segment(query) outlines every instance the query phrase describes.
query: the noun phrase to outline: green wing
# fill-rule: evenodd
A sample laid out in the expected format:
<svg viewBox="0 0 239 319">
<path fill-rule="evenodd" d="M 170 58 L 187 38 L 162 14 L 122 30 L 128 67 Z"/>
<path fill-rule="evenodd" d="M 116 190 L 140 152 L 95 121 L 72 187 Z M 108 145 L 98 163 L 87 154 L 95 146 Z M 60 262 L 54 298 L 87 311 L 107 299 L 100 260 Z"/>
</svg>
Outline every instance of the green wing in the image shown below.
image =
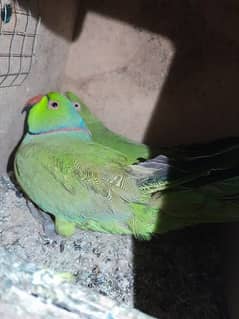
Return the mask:
<svg viewBox="0 0 239 319">
<path fill-rule="evenodd" d="M 126 157 L 120 153 L 96 143 L 84 143 L 73 138 L 66 138 L 62 136 L 57 138 L 48 136 L 46 137 L 35 137 L 29 142 L 21 145 L 16 155 L 15 162 L 15 170 L 18 181 L 25 192 L 38 206 L 47 212 L 51 213 L 60 218 L 78 224 L 83 224 L 89 221 L 94 221 L 100 224 L 117 224 L 119 228 L 128 228 L 127 224 L 133 217 L 133 212 L 132 208 L 128 203 L 140 200 L 140 193 L 135 181 L 135 177 L 129 173 Z"/>
<path fill-rule="evenodd" d="M 126 156 L 129 164 L 137 162 L 139 158 L 147 159 L 150 155 L 150 151 L 149 147 L 144 144 L 134 142 L 127 138 L 113 132 L 104 126 L 104 124 L 94 115 L 90 112 L 89 108 L 85 105 L 81 99 L 71 92 L 66 92 L 66 96 L 74 103 L 75 101 L 81 105 L 80 113 L 86 123 L 92 134 L 93 140 L 96 142 L 114 149 L 120 152 Z"/>
<path fill-rule="evenodd" d="M 80 228 L 116 233 L 127 234 L 133 233 L 138 236 L 145 237 L 152 233 L 157 223 L 158 209 L 153 208 L 149 202 L 151 191 L 146 190 L 150 184 L 154 184 L 154 191 L 166 189 L 172 183 L 178 185 L 188 180 L 187 172 L 168 162 L 166 157 L 157 158 L 157 167 L 134 166 L 128 165 L 128 158 L 120 152 L 97 143 L 80 141 L 69 134 L 49 134 L 41 136 L 35 136 L 25 139 L 17 152 L 15 160 L 15 169 L 17 180 L 25 192 L 40 208 L 54 215 L 62 221 L 78 224 Z"/>
</svg>

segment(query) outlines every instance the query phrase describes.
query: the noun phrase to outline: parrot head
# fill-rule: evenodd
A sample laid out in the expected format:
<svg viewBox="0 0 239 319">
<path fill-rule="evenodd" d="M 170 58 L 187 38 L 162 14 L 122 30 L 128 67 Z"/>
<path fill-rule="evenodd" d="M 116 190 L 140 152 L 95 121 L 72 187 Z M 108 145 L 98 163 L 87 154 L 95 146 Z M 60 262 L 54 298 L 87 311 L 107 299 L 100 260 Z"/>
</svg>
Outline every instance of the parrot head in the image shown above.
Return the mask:
<svg viewBox="0 0 239 319">
<path fill-rule="evenodd" d="M 72 108 L 72 103 L 63 95 L 59 93 L 55 92 L 51 92 L 45 95 L 39 95 L 29 100 L 23 110 L 28 112 L 27 119 L 28 132 L 31 134 L 40 134 L 46 132 L 56 131 L 61 130 L 70 130 L 74 131 L 81 130 L 85 131 L 87 134 L 91 135 L 84 121 L 80 115 L 76 108 Z"/>
<path fill-rule="evenodd" d="M 88 108 L 84 103 L 77 95 L 72 92 L 68 91 L 69 92 L 65 92 L 65 96 L 69 99 L 73 106 L 79 113 L 87 123 L 89 123 L 97 121 L 97 118 L 92 114 Z"/>
<path fill-rule="evenodd" d="M 80 112 L 82 108 L 83 103 L 79 97 L 75 94 L 73 92 L 67 91 L 66 93 L 65 91 L 65 96 L 70 100 L 75 108 Z"/>
</svg>

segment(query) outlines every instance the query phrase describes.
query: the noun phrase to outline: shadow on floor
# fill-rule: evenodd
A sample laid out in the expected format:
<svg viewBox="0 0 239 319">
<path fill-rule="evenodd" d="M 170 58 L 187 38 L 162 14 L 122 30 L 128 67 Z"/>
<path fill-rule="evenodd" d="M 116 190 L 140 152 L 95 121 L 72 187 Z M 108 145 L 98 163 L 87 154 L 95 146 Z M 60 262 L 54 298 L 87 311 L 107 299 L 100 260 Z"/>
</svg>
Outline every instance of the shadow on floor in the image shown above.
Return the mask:
<svg viewBox="0 0 239 319">
<path fill-rule="evenodd" d="M 223 272 L 224 260 L 222 250 L 222 234 L 224 231 L 222 225 L 202 225 L 179 231 L 175 231 L 155 238 L 149 242 L 141 242 L 135 241 L 134 251 L 135 257 L 135 306 L 143 311 L 161 319 L 171 318 L 175 319 L 188 318 L 200 319 L 204 318 L 217 319 L 227 318 L 227 309 L 225 302 Z"/>
</svg>

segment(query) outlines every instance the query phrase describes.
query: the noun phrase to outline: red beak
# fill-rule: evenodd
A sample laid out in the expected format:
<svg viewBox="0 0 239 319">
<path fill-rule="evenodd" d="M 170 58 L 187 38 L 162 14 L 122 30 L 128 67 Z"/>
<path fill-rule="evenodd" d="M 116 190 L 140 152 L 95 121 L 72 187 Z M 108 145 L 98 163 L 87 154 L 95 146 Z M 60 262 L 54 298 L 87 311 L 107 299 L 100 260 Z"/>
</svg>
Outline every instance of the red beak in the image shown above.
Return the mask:
<svg viewBox="0 0 239 319">
<path fill-rule="evenodd" d="M 22 113 L 29 110 L 32 106 L 38 103 L 39 103 L 43 96 L 44 95 L 38 95 L 28 100 L 25 105 L 21 113 Z"/>
</svg>

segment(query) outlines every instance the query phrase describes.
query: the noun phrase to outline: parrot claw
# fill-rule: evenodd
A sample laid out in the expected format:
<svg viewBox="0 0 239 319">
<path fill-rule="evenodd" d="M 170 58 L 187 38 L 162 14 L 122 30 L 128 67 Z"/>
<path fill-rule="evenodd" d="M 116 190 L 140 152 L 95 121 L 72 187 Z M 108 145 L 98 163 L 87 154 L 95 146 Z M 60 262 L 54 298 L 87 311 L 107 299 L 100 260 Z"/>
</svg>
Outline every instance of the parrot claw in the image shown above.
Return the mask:
<svg viewBox="0 0 239 319">
<path fill-rule="evenodd" d="M 48 244 L 55 245 L 59 242 L 57 241 L 62 241 L 62 238 L 56 233 L 55 228 L 54 222 L 49 214 L 46 213 L 39 208 L 34 205 L 33 203 L 28 200 L 27 201 L 27 206 L 32 216 L 38 221 L 39 221 L 42 226 L 44 234 L 43 237 L 43 241 L 46 246 Z"/>
</svg>

